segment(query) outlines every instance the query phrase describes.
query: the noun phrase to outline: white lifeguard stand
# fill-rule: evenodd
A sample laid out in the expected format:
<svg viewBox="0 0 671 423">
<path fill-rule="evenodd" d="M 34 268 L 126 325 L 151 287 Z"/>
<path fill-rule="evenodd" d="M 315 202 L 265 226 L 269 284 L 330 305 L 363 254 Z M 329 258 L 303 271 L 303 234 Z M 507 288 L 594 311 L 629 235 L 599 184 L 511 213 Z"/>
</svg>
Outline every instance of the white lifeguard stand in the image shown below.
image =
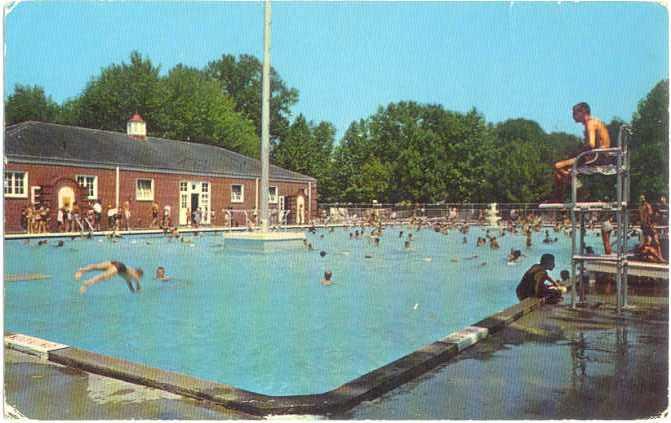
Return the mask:
<svg viewBox="0 0 671 423">
<path fill-rule="evenodd" d="M 572 253 L 571 276 L 575 286 L 580 281 L 579 303 L 584 304 L 586 300 L 584 276 L 586 272 L 585 263 L 590 262 L 608 262 L 615 265 L 615 269 L 617 292 L 617 312 L 620 313 L 627 304 L 627 286 L 628 264 L 626 252 L 629 221 L 627 209 L 629 200 L 630 168 L 627 141 L 631 134 L 631 127 L 627 125 L 622 125 L 619 130 L 616 146 L 611 148 L 593 149 L 579 154 L 571 170 L 571 203 L 540 204 L 541 209 L 558 209 L 570 211 L 572 226 Z M 594 211 L 605 211 L 616 212 L 616 222 L 617 243 L 614 254 L 602 256 L 593 255 L 585 256 L 585 214 Z M 616 176 L 616 202 L 578 202 L 576 186 L 578 175 L 594 175 L 597 174 Z M 579 166 L 580 158 L 593 153 L 615 158 L 615 163 L 604 165 L 591 165 Z M 571 307 L 576 308 L 576 289 L 571 289 Z M 579 235 L 577 229 L 578 224 L 580 228 Z"/>
</svg>

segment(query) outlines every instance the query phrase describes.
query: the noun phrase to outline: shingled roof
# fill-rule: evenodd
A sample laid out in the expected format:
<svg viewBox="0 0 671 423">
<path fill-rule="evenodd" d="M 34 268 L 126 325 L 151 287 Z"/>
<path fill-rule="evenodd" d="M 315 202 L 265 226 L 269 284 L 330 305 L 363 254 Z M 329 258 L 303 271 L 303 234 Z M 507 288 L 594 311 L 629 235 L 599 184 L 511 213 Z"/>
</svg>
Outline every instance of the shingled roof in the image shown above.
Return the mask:
<svg viewBox="0 0 671 423">
<path fill-rule="evenodd" d="M 7 127 L 5 131 L 5 157 L 10 161 L 38 163 L 98 166 L 102 168 L 117 167 L 126 169 L 201 174 L 236 177 L 260 177 L 261 169 L 260 161 L 216 146 L 151 137 L 141 140 L 132 139 L 125 133 L 84 128 L 42 122 L 28 121 Z M 272 165 L 270 165 L 270 179 L 309 181 L 314 182 L 314 178 Z"/>
</svg>

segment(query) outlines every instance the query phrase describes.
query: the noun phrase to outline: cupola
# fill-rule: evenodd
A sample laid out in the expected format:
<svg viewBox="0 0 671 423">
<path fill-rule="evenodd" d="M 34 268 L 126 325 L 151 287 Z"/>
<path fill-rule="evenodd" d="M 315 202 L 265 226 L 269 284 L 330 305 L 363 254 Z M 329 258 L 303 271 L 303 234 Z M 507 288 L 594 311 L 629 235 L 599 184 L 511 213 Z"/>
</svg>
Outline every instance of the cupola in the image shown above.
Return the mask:
<svg viewBox="0 0 671 423">
<path fill-rule="evenodd" d="M 127 134 L 130 138 L 140 140 L 146 140 L 146 124 L 143 118 L 138 113 L 134 113 L 127 123 Z"/>
</svg>

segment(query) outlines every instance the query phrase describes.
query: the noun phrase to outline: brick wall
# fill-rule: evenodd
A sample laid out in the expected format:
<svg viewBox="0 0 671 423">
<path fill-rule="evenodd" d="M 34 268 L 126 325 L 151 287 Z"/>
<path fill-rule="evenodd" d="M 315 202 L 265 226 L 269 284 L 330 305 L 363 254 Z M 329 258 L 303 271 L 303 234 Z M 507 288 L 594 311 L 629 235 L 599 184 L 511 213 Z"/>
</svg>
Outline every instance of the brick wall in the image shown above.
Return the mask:
<svg viewBox="0 0 671 423">
<path fill-rule="evenodd" d="M 257 206 L 256 179 L 228 178 L 219 178 L 195 175 L 169 174 L 120 170 L 119 207 L 126 201 L 130 203 L 131 217 L 131 227 L 148 227 L 151 222 L 151 209 L 153 201 L 144 201 L 136 199 L 136 187 L 137 179 L 154 179 L 154 199 L 162 209 L 165 205 L 171 206 L 171 217 L 173 224 L 179 223 L 179 190 L 181 181 L 206 182 L 210 183 L 210 208 L 215 212 L 211 224 L 216 225 L 223 225 L 224 221 L 222 209 L 251 210 Z M 30 199 L 30 187 L 48 185 L 62 177 L 75 179 L 77 175 L 97 176 L 97 196 L 103 206 L 103 229 L 106 229 L 105 218 L 108 206 L 115 207 L 115 188 L 116 174 L 115 170 L 87 168 L 68 166 L 20 164 L 8 163 L 4 168 L 9 171 L 19 171 L 28 172 L 28 193 L 26 198 L 5 198 L 5 229 L 7 233 L 20 232 L 20 212 Z M 278 187 L 278 195 L 283 196 L 294 195 L 301 189 L 308 190 L 308 182 L 275 181 L 271 180 L 269 185 Z M 244 203 L 231 203 L 231 184 L 239 184 L 244 186 Z M 313 182 L 311 211 L 314 217 L 317 211 L 317 187 Z M 56 221 L 57 191 L 50 200 L 52 207 L 52 222 Z M 233 213 L 239 225 L 244 225 L 244 218 L 242 213 Z M 271 208 L 278 205 L 270 204 Z"/>
</svg>

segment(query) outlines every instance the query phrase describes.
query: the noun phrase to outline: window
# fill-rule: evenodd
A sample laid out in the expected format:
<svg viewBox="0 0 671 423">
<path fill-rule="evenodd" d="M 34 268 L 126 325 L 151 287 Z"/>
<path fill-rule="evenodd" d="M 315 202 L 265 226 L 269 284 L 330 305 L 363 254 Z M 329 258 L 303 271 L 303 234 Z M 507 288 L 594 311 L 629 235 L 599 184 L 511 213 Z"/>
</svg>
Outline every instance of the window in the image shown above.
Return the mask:
<svg viewBox="0 0 671 423">
<path fill-rule="evenodd" d="M 86 190 L 88 200 L 89 199 L 97 199 L 97 176 L 76 175 L 76 180 L 79 185 Z"/>
<path fill-rule="evenodd" d="M 241 203 L 244 202 L 244 186 L 242 185 L 232 185 L 231 188 L 231 202 L 237 203 Z"/>
<path fill-rule="evenodd" d="M 136 201 L 154 201 L 154 183 L 153 179 L 137 179 L 136 184 Z"/>
<path fill-rule="evenodd" d="M 269 189 L 268 198 L 268 202 L 272 204 L 277 204 L 278 200 L 278 188 L 275 186 L 270 186 Z"/>
<path fill-rule="evenodd" d="M 5 197 L 26 198 L 28 197 L 28 176 L 27 172 L 5 172 L 4 187 L 4 191 Z"/>
</svg>

